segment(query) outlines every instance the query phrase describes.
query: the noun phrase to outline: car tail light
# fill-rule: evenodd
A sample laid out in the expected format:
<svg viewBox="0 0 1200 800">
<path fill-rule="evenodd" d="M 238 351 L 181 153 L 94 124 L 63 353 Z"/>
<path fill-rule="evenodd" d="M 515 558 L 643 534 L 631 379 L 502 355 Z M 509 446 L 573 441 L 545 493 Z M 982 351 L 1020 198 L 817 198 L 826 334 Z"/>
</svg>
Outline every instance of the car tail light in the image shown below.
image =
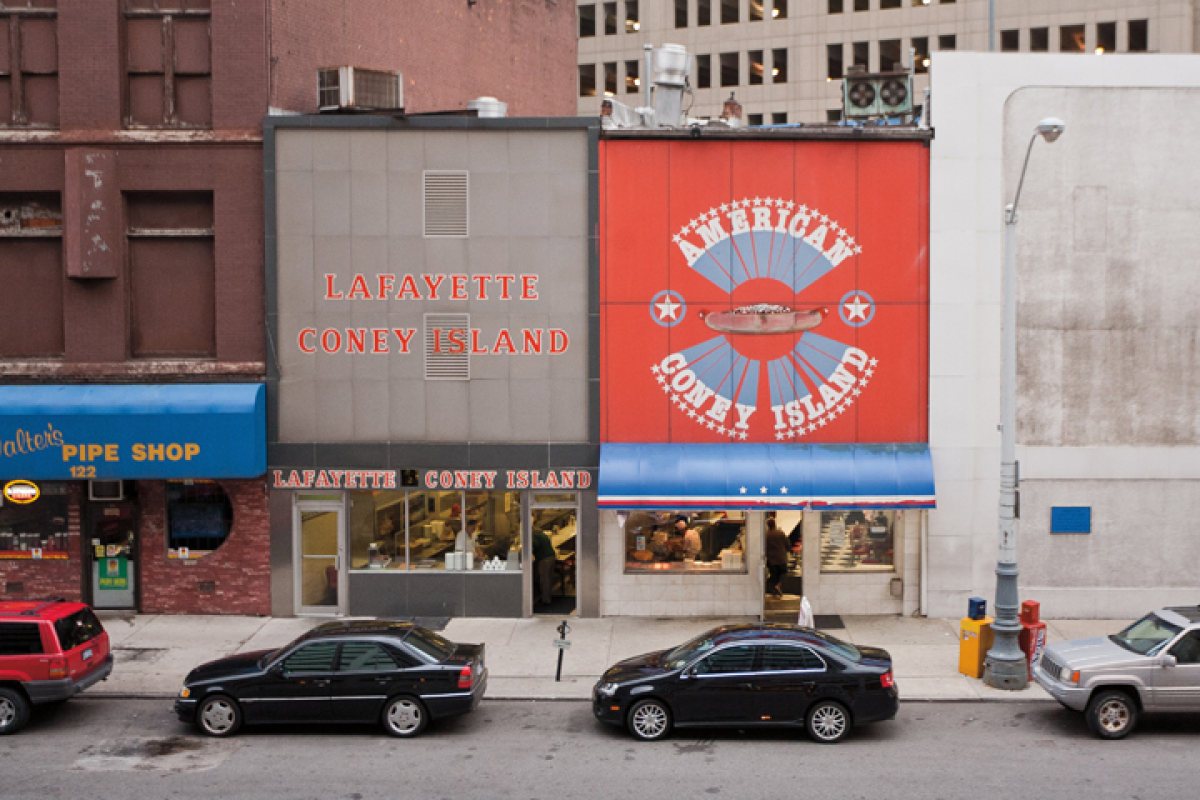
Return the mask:
<svg viewBox="0 0 1200 800">
<path fill-rule="evenodd" d="M 67 661 L 63 658 L 52 658 L 49 664 L 49 679 L 60 679 L 68 677 Z"/>
<path fill-rule="evenodd" d="M 895 683 L 892 672 L 890 670 L 881 676 L 881 684 L 883 688 L 890 688 L 894 687 Z"/>
<path fill-rule="evenodd" d="M 465 665 L 460 672 L 457 684 L 458 688 L 470 688 L 472 685 L 472 665 Z"/>
</svg>

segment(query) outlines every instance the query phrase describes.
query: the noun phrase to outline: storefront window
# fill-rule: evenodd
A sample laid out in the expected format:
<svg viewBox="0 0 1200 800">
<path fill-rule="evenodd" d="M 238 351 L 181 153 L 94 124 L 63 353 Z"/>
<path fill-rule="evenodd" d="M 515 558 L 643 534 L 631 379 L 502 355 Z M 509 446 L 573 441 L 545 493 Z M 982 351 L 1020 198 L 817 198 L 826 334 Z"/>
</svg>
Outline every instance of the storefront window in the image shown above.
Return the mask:
<svg viewBox="0 0 1200 800">
<path fill-rule="evenodd" d="M 350 569 L 451 570 L 520 569 L 519 556 L 510 556 L 510 551 L 520 551 L 520 492 L 401 491 L 359 491 L 350 493 Z"/>
<path fill-rule="evenodd" d="M 37 499 L 30 503 L 20 503 L 4 500 L 0 506 L 0 559 L 67 559 L 67 530 L 68 500 L 66 484 L 54 483 L 40 483 L 36 485 L 39 492 Z"/>
<path fill-rule="evenodd" d="M 203 557 L 214 551 L 224 543 L 231 529 L 233 514 L 231 502 L 222 488 L 214 481 L 167 481 L 167 542 L 169 559 L 194 559 Z"/>
<path fill-rule="evenodd" d="M 846 512 L 821 512 L 821 572 L 883 571 L 888 572 L 894 570 L 894 530 L 896 514 L 892 511 L 853 510 Z"/>
<path fill-rule="evenodd" d="M 630 513 L 625 523 L 626 573 L 685 572 L 690 573 L 745 572 L 745 512 L 695 511 L 686 512 L 666 511 L 639 511 Z"/>
</svg>

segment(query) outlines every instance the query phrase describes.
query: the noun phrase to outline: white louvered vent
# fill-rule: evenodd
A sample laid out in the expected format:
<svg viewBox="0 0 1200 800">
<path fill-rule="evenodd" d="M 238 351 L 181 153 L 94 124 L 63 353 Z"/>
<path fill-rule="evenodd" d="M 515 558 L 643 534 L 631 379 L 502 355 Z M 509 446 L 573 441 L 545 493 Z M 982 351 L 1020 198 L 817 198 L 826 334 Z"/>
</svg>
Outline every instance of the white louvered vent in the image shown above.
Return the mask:
<svg viewBox="0 0 1200 800">
<path fill-rule="evenodd" d="M 464 170 L 458 171 L 431 170 L 423 172 L 424 209 L 424 237 L 446 237 L 463 238 L 468 236 L 468 203 L 469 173 Z"/>
<path fill-rule="evenodd" d="M 470 380 L 470 314 L 424 314 L 424 380 L 452 380 L 465 381 Z"/>
</svg>

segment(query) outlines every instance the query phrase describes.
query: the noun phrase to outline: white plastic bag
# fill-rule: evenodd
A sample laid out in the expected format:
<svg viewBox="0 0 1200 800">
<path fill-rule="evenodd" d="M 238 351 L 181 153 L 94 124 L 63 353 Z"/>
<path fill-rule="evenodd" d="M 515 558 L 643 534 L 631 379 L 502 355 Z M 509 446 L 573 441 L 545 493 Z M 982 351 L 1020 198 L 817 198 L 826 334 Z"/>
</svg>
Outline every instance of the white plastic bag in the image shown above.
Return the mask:
<svg viewBox="0 0 1200 800">
<path fill-rule="evenodd" d="M 815 627 L 815 619 L 810 602 L 808 601 L 807 597 L 802 597 L 800 607 L 797 624 L 802 627 Z"/>
</svg>

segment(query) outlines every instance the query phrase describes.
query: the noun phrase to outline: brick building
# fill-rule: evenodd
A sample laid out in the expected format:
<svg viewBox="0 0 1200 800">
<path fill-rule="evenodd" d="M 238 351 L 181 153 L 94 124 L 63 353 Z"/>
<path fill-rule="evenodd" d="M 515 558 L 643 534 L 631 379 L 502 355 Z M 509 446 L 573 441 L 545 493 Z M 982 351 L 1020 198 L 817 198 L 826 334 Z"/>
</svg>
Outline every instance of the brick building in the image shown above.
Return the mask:
<svg viewBox="0 0 1200 800">
<path fill-rule="evenodd" d="M 428 10 L 421 4 L 200 0 L 0 0 L 0 282 L 0 487 L 0 597 L 15 599 L 53 594 L 152 613 L 269 613 L 269 529 L 266 482 L 266 378 L 262 119 L 271 109 L 315 112 L 317 67 L 350 65 L 403 72 L 408 110 L 461 109 L 475 96 L 496 95 L 518 114 L 570 114 L 573 104 L 574 7 L 537 0 L 492 0 Z"/>
</svg>

